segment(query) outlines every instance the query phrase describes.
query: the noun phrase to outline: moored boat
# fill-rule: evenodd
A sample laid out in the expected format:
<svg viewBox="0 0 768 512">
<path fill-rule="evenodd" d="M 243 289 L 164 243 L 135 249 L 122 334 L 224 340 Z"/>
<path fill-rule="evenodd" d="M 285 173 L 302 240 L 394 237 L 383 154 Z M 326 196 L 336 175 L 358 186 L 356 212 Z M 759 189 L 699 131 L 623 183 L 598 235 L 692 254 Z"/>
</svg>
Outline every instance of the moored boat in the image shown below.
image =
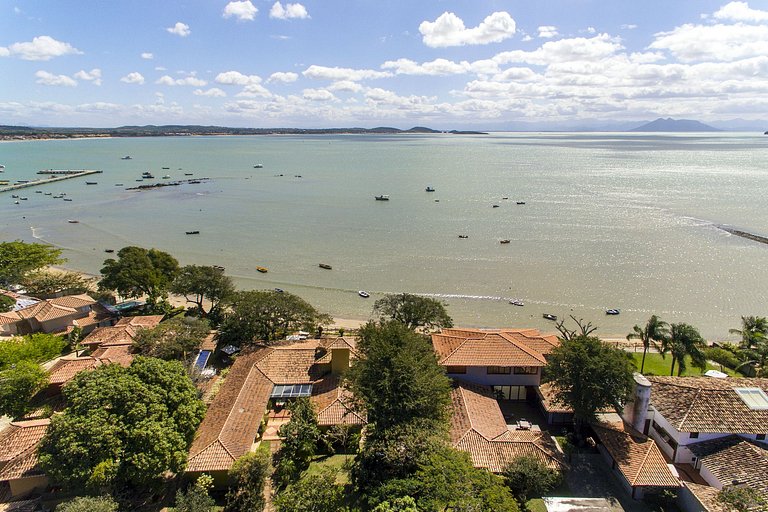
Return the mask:
<svg viewBox="0 0 768 512">
<path fill-rule="evenodd" d="M 107 253 L 113 253 L 115 252 L 114 249 L 105 249 L 104 252 Z"/>
<path fill-rule="evenodd" d="M 427 192 L 435 192 L 435 188 L 431 187 L 432 186 L 427 186 L 425 190 Z"/>
<path fill-rule="evenodd" d="M 363 290 L 359 290 L 358 293 L 359 296 L 363 298 L 369 298 L 370 296 L 371 295 L 367 292 Z"/>
<path fill-rule="evenodd" d="M 375 196 L 375 200 L 380 201 L 389 201 L 389 199 L 390 199 L 388 195 L 378 195 L 380 196 Z"/>
<path fill-rule="evenodd" d="M 127 155 L 123 157 L 122 156 L 121 160 L 131 160 L 132 158 L 131 156 Z"/>
<path fill-rule="evenodd" d="M 517 201 L 516 204 L 519 205 L 524 205 L 526 204 L 525 201 Z"/>
<path fill-rule="evenodd" d="M 256 164 L 252 167 L 255 168 L 263 168 L 263 164 Z"/>
<path fill-rule="evenodd" d="M 500 244 L 508 244 L 512 242 L 508 239 L 502 239 L 504 240 L 500 240 Z"/>
<path fill-rule="evenodd" d="M 621 310 L 613 308 L 612 309 L 608 309 L 604 312 L 608 315 L 619 315 Z"/>
<path fill-rule="evenodd" d="M 332 269 L 332 266 L 328 264 L 322 263 L 318 264 L 319 268 L 330 270 Z"/>
<path fill-rule="evenodd" d="M 557 316 L 552 314 L 544 313 L 543 316 L 543 318 L 548 320 L 557 321 Z"/>
<path fill-rule="evenodd" d="M 69 218 L 68 223 L 72 224 L 76 224 L 80 222 L 78 220 L 74 220 L 70 219 Z"/>
<path fill-rule="evenodd" d="M 268 271 L 269 270 L 265 267 L 261 266 L 256 266 L 256 270 L 261 273 L 267 273 Z"/>
<path fill-rule="evenodd" d="M 86 185 L 95 185 L 99 184 L 97 182 L 87 181 L 86 180 Z"/>
<path fill-rule="evenodd" d="M 467 239 L 469 238 L 468 235 L 458 235 L 458 238 L 461 239 Z"/>
<path fill-rule="evenodd" d="M 524 306 L 524 302 L 518 299 L 511 299 L 509 302 L 509 304 L 516 306 L 520 306 L 520 307 Z"/>
<path fill-rule="evenodd" d="M 191 231 L 186 231 L 185 234 L 188 235 L 195 235 L 200 234 L 200 231 L 198 230 L 195 230 Z"/>
</svg>

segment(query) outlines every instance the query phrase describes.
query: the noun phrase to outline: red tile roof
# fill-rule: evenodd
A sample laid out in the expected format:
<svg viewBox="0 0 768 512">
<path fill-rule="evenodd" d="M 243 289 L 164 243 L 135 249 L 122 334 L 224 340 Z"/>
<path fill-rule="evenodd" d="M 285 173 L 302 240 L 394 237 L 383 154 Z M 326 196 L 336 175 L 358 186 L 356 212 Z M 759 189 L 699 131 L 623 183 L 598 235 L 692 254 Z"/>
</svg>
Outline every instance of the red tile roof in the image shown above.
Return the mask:
<svg viewBox="0 0 768 512">
<path fill-rule="evenodd" d="M 0 481 L 13 480 L 42 474 L 37 465 L 38 460 L 37 453 L 37 446 L 44 435 L 50 423 L 49 419 L 13 422 L 4 430 L 0 434 Z"/>
<path fill-rule="evenodd" d="M 541 335 L 536 329 L 503 329 L 495 330 L 473 329 L 445 329 L 438 333 L 432 335 L 432 342 L 442 366 L 530 366 L 541 367 L 546 365 L 545 357 L 559 343 L 554 335 Z"/>
<path fill-rule="evenodd" d="M 72 308 L 80 308 L 96 304 L 98 302 L 86 294 L 81 294 L 77 295 L 72 295 L 49 299 L 46 301 L 54 305 Z"/>
<path fill-rule="evenodd" d="M 330 426 L 339 424 L 354 425 L 363 425 L 367 423 L 366 414 L 355 411 L 352 404 L 352 393 L 340 386 L 340 378 L 333 375 L 328 375 L 313 383 L 311 401 L 317 414 L 319 426 Z"/>
<path fill-rule="evenodd" d="M 123 326 L 127 325 L 135 327 L 151 328 L 157 326 L 161 322 L 165 315 L 145 315 L 143 316 L 135 316 L 122 318 L 114 325 L 119 326 Z"/>
<path fill-rule="evenodd" d="M 703 466 L 725 486 L 736 480 L 744 483 L 748 486 L 754 488 L 768 503 L 768 445 L 749 441 L 737 435 L 723 437 L 693 444 L 687 446 L 698 458 Z"/>
</svg>

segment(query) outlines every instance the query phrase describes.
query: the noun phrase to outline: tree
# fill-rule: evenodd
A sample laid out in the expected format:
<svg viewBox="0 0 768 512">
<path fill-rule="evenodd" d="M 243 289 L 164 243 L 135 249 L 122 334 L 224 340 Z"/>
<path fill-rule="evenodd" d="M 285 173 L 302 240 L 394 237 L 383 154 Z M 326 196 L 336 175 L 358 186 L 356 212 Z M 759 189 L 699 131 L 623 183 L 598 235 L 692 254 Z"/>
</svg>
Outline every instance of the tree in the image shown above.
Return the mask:
<svg viewBox="0 0 768 512">
<path fill-rule="evenodd" d="M 177 359 L 185 361 L 192 356 L 194 352 L 198 350 L 202 342 L 210 334 L 210 328 L 207 321 L 191 317 L 175 317 L 149 329 L 142 329 L 135 338 L 133 345 L 134 349 L 143 355 L 169 360 Z"/>
<path fill-rule="evenodd" d="M 741 335 L 741 348 L 749 349 L 768 338 L 768 321 L 765 317 L 749 316 L 742 316 L 742 329 L 730 329 L 729 333 Z"/>
<path fill-rule="evenodd" d="M 75 294 L 86 293 L 91 289 L 94 279 L 87 279 L 75 272 L 38 270 L 29 273 L 25 275 L 21 282 L 22 285 L 30 295 L 43 297 L 48 296 L 52 296 L 61 292 L 66 292 L 69 294 Z"/>
<path fill-rule="evenodd" d="M 45 244 L 29 243 L 18 241 L 0 243 L 0 284 L 10 284 L 19 283 L 27 273 L 44 267 L 63 263 L 67 260 L 61 257 L 62 250 Z"/>
<path fill-rule="evenodd" d="M 556 325 L 556 329 L 561 333 L 561 339 L 566 340 L 570 340 L 579 336 L 589 336 L 597 330 L 597 327 L 590 322 L 585 323 L 583 319 L 577 319 L 572 315 L 568 315 L 576 324 L 576 328 L 570 330 L 565 324 L 565 319 L 560 320 Z"/>
<path fill-rule="evenodd" d="M 620 409 L 624 402 L 631 397 L 634 385 L 633 374 L 634 367 L 631 356 L 622 350 L 609 346 L 596 337 L 578 336 L 569 340 L 562 340 L 560 345 L 554 348 L 549 357 L 546 371 L 553 385 L 557 401 L 572 406 L 574 411 L 574 419 L 579 433 L 583 424 L 595 420 L 597 411 L 609 407 Z"/>
<path fill-rule="evenodd" d="M 326 467 L 321 470 L 319 474 L 306 475 L 280 492 L 274 502 L 277 512 L 345 512 L 349 510 L 344 503 L 344 487 L 336 483 L 338 470 Z"/>
<path fill-rule="evenodd" d="M 264 486 L 269 473 L 269 459 L 266 453 L 259 451 L 245 454 L 236 460 L 229 473 L 234 483 L 230 488 L 226 496 L 226 502 L 223 512 L 261 512 L 265 507 Z"/>
<path fill-rule="evenodd" d="M 261 290 L 263 291 L 245 291 L 237 292 L 233 295 L 231 311 L 227 314 L 219 328 L 218 339 L 220 343 L 236 345 L 256 343 L 260 341 L 267 343 L 283 338 L 291 332 L 302 329 L 312 332 L 316 331 L 319 324 L 330 322 L 330 316 L 320 313 L 306 301 L 291 293 Z"/>
<path fill-rule="evenodd" d="M 506 484 L 521 506 L 525 507 L 526 502 L 531 499 L 540 497 L 556 488 L 562 481 L 562 472 L 548 467 L 544 463 L 534 456 L 523 456 L 515 459 L 504 469 L 503 476 Z"/>
<path fill-rule="evenodd" d="M 678 367 L 678 377 L 687 369 L 686 357 L 690 357 L 693 366 L 699 368 L 703 371 L 706 367 L 706 356 L 703 350 L 706 348 L 706 342 L 701 336 L 696 328 L 688 324 L 682 323 L 677 323 L 670 326 L 669 336 L 662 346 L 663 352 L 670 352 L 672 356 L 672 363 L 670 371 L 670 375 L 674 374 L 675 363 Z"/>
<path fill-rule="evenodd" d="M 231 278 L 225 275 L 222 267 L 187 265 L 181 268 L 171 286 L 170 291 L 175 294 L 183 295 L 187 301 L 194 304 L 200 317 L 212 316 L 215 320 L 221 317 L 221 309 L 224 302 L 230 298 L 235 291 L 234 285 Z M 209 311 L 205 310 L 204 305 L 206 301 L 211 304 Z"/>
<path fill-rule="evenodd" d="M 6 295 L 0 295 L 0 313 L 12 311 L 15 308 L 16 300 Z"/>
<path fill-rule="evenodd" d="M 453 326 L 453 322 L 443 303 L 435 299 L 406 293 L 394 295 L 388 295 L 376 301 L 373 308 L 374 313 L 385 319 L 394 320 L 403 324 L 412 330 L 422 328 L 429 330 L 436 328 L 448 328 Z"/>
<path fill-rule="evenodd" d="M 395 320 L 378 324 L 370 322 L 360 329 L 357 347 L 361 357 L 354 362 L 347 374 L 347 382 L 358 402 L 357 406 L 367 411 L 368 419 L 377 431 L 385 430 L 393 426 L 418 420 L 439 429 L 446 424 L 450 399 L 450 381 L 439 364 L 433 348 L 428 338 L 411 330 L 405 325 Z"/>
<path fill-rule="evenodd" d="M 275 455 L 275 468 L 273 479 L 278 488 L 283 488 L 291 482 L 298 480 L 300 474 L 308 468 L 311 460 L 317 450 L 317 444 L 320 437 L 320 433 L 316 414 L 308 398 L 299 398 L 290 403 L 287 407 L 290 412 L 290 421 L 280 427 L 278 434 L 282 439 L 280 448 Z"/>
<path fill-rule="evenodd" d="M 129 496 L 152 488 L 167 471 L 176 472 L 183 470 L 188 447 L 204 414 L 204 407 L 181 363 L 137 357 L 128 369 L 114 364 L 77 374 L 64 388 L 63 393 L 68 405 L 64 413 L 53 417 L 48 430 L 39 447 L 40 466 L 52 480 L 69 487 L 102 490 Z"/>
<path fill-rule="evenodd" d="M 661 351 L 661 345 L 667 337 L 669 333 L 668 324 L 660 320 L 656 315 L 652 315 L 647 322 L 645 328 L 635 325 L 632 332 L 626 336 L 627 340 L 636 339 L 640 339 L 644 349 L 641 364 L 640 373 L 644 372 L 644 364 L 648 350 L 652 347 Z"/>
<path fill-rule="evenodd" d="M 96 497 L 86 496 L 81 497 L 77 497 L 71 500 L 57 505 L 55 511 L 58 512 L 118 512 L 118 504 L 111 496 L 100 496 Z"/>
<path fill-rule="evenodd" d="M 765 510 L 763 507 L 767 502 L 760 494 L 758 490 L 752 487 L 744 486 L 728 486 L 719 492 L 716 498 L 717 502 L 727 506 L 731 510 L 738 512 L 745 512 Z"/>
<path fill-rule="evenodd" d="M 210 512 L 215 505 L 215 501 L 210 497 L 209 492 L 213 485 L 213 478 L 206 474 L 202 474 L 193 485 L 189 486 L 185 491 L 177 490 L 174 512 Z"/>
<path fill-rule="evenodd" d="M 48 385 L 47 373 L 36 363 L 31 361 L 19 361 L 10 368 L 0 372 L 0 416 L 5 415 L 15 418 L 21 417 L 31 410 L 31 399 Z"/>
<path fill-rule="evenodd" d="M 121 248 L 117 253 L 118 259 L 108 259 L 104 261 L 104 265 L 101 270 L 102 278 L 98 285 L 100 290 L 114 290 L 123 297 L 137 298 L 146 295 L 148 303 L 153 306 L 166 297 L 168 288 L 178 272 L 178 261 L 169 254 L 156 249 L 148 249 L 132 246 Z"/>
<path fill-rule="evenodd" d="M 29 361 L 37 363 L 41 363 L 52 359 L 60 355 L 67 344 L 60 336 L 42 333 L 35 333 L 19 338 L 13 338 L 4 341 L 0 341 L 0 370 L 4 370 L 21 361 Z"/>
<path fill-rule="evenodd" d="M 416 501 L 410 496 L 405 496 L 400 498 L 396 498 L 390 502 L 389 500 L 381 503 L 373 509 L 373 512 L 420 512 L 416 505 Z"/>
</svg>

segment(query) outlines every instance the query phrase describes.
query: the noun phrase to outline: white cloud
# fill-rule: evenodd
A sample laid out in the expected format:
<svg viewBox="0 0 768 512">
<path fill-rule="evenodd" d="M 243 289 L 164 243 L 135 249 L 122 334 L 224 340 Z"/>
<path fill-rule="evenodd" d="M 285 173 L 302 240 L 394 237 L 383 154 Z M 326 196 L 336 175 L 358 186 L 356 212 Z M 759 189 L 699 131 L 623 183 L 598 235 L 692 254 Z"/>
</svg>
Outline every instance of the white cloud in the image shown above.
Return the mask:
<svg viewBox="0 0 768 512">
<path fill-rule="evenodd" d="M 69 43 L 58 41 L 49 36 L 45 35 L 36 37 L 30 42 L 19 42 L 11 44 L 8 48 L 0 47 L 0 56 L 17 56 L 23 60 L 38 61 L 46 61 L 52 58 L 72 54 L 81 54 L 83 53 Z"/>
<path fill-rule="evenodd" d="M 455 46 L 487 44 L 502 41 L 513 36 L 516 29 L 515 21 L 508 13 L 503 12 L 495 12 L 484 19 L 477 27 L 467 29 L 462 19 L 452 12 L 445 12 L 437 18 L 434 22 L 424 21 L 419 25 L 419 30 L 423 37 L 423 43 L 432 48 Z"/>
<path fill-rule="evenodd" d="M 538 38 L 552 38 L 558 35 L 557 28 L 556 26 L 538 26 Z"/>
<path fill-rule="evenodd" d="M 218 74 L 215 79 L 215 82 L 225 85 L 244 85 L 259 84 L 263 80 L 257 75 L 246 75 L 236 71 L 226 71 Z"/>
<path fill-rule="evenodd" d="M 733 1 L 720 8 L 720 9 L 713 14 L 714 18 L 724 20 L 748 22 L 762 22 L 768 20 L 768 12 L 750 8 L 747 2 L 737 1 Z"/>
<path fill-rule="evenodd" d="M 222 14 L 224 18 L 236 17 L 240 21 L 251 21 L 255 19 L 258 10 L 250 0 L 244 0 L 242 1 L 231 1 L 226 5 Z"/>
<path fill-rule="evenodd" d="M 286 3 L 286 7 L 283 7 L 279 0 L 273 4 L 270 10 L 270 18 L 287 20 L 285 19 L 306 19 L 310 17 L 305 7 L 299 3 Z"/>
<path fill-rule="evenodd" d="M 594 34 L 597 32 L 595 28 L 591 26 L 589 26 L 588 28 L 587 26 L 586 32 L 589 34 Z"/>
<path fill-rule="evenodd" d="M 225 97 L 227 96 L 225 92 L 219 88 L 214 87 L 207 90 L 197 89 L 193 91 L 193 94 L 198 96 L 215 97 Z"/>
<path fill-rule="evenodd" d="M 60 86 L 73 87 L 77 85 L 77 82 L 73 79 L 65 75 L 55 75 L 49 72 L 40 70 L 34 74 L 37 78 L 36 83 L 48 86 Z"/>
<path fill-rule="evenodd" d="M 524 42 L 528 42 L 533 40 L 533 37 L 527 34 L 526 35 L 522 37 L 521 41 Z"/>
<path fill-rule="evenodd" d="M 619 27 L 622 29 L 629 30 L 633 30 L 637 28 L 639 26 L 635 24 L 623 24 Z"/>
<path fill-rule="evenodd" d="M 267 82 L 275 82 L 290 83 L 295 82 L 298 78 L 298 74 L 291 72 L 275 72 L 268 78 Z"/>
<path fill-rule="evenodd" d="M 252 83 L 244 86 L 242 91 L 235 95 L 238 97 L 261 97 L 268 98 L 272 96 L 271 92 L 262 85 L 258 83 Z"/>
<path fill-rule="evenodd" d="M 154 57 L 153 53 L 149 52 L 143 52 L 145 53 L 141 53 L 141 58 L 147 60 L 152 60 Z"/>
<path fill-rule="evenodd" d="M 347 80 L 340 80 L 342 81 L 333 82 L 327 89 L 332 91 L 347 92 L 355 93 L 359 92 L 364 89 L 364 86 L 356 82 L 351 81 Z"/>
<path fill-rule="evenodd" d="M 591 38 L 572 38 L 546 42 L 539 48 L 533 51 L 525 51 L 517 50 L 499 53 L 492 59 L 500 64 L 518 62 L 540 65 L 545 65 L 558 62 L 579 61 L 594 61 L 603 59 L 612 55 L 623 48 L 618 39 L 605 34 L 601 34 Z"/>
<path fill-rule="evenodd" d="M 190 27 L 186 24 L 181 22 L 177 22 L 173 27 L 166 28 L 166 31 L 172 34 L 177 35 L 181 37 L 185 37 L 191 34 Z"/>
<path fill-rule="evenodd" d="M 127 75 L 120 78 L 120 81 L 129 84 L 145 84 L 145 79 L 141 73 L 137 72 L 132 72 Z"/>
<path fill-rule="evenodd" d="M 96 68 L 88 72 L 81 70 L 77 72 L 74 76 L 74 78 L 85 81 L 91 81 L 94 85 L 99 86 L 102 84 L 101 75 L 101 69 Z"/>
<path fill-rule="evenodd" d="M 161 85 L 174 86 L 192 86 L 201 87 L 207 85 L 207 81 L 198 78 L 194 76 L 189 76 L 182 78 L 174 79 L 168 75 L 164 75 L 154 83 Z"/>
<path fill-rule="evenodd" d="M 302 95 L 304 99 L 312 101 L 322 101 L 324 102 L 337 100 L 337 98 L 329 91 L 325 89 L 304 89 Z"/>
<path fill-rule="evenodd" d="M 315 65 L 311 65 L 301 73 L 305 76 L 312 79 L 318 79 L 334 81 L 348 80 L 353 81 L 391 77 L 393 73 L 364 69 L 355 69 L 335 67 L 328 67 Z"/>
<path fill-rule="evenodd" d="M 395 74 L 418 75 L 440 76 L 466 73 L 470 71 L 471 65 L 465 61 L 458 63 L 440 58 L 432 61 L 419 64 L 409 59 L 402 58 L 395 61 L 387 61 L 382 64 L 381 68 L 394 70 Z"/>
<path fill-rule="evenodd" d="M 667 32 L 662 32 L 655 34 L 655 39 L 649 48 L 659 50 L 667 50 L 678 59 L 683 62 L 689 62 L 710 60 L 719 61 L 730 61 L 768 54 L 768 25 L 746 25 L 739 23 L 732 25 L 717 24 L 713 25 L 700 25 L 686 24 Z"/>
</svg>

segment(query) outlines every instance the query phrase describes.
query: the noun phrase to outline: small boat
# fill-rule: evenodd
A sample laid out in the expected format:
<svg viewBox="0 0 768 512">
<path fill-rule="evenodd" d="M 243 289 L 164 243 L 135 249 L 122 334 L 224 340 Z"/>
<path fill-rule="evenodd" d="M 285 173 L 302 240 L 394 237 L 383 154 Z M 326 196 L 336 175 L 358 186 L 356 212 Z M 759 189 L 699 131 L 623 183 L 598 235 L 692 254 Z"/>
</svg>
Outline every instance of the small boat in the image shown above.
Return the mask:
<svg viewBox="0 0 768 512">
<path fill-rule="evenodd" d="M 509 301 L 509 304 L 520 307 L 524 306 L 524 302 L 518 299 L 513 299 Z"/>
<path fill-rule="evenodd" d="M 461 239 L 467 239 L 469 238 L 468 235 L 458 235 L 458 238 Z"/>
<path fill-rule="evenodd" d="M 200 234 L 200 231 L 198 230 L 195 230 L 191 231 L 186 231 L 185 234 L 188 235 L 195 235 Z"/>
<path fill-rule="evenodd" d="M 40 194 L 44 193 L 40 190 L 38 190 L 36 191 L 34 192 Z"/>
<path fill-rule="evenodd" d="M 432 186 L 427 186 L 425 190 L 427 192 L 435 192 L 435 188 L 431 187 Z"/>
<path fill-rule="evenodd" d="M 97 185 L 98 183 L 96 182 L 86 181 L 86 185 Z"/>
<path fill-rule="evenodd" d="M 18 199 L 23 200 L 28 200 L 28 198 L 26 197 L 21 197 Z"/>
<path fill-rule="evenodd" d="M 141 179 L 137 179 L 134 181 L 138 182 L 142 182 L 145 180 Z"/>
<path fill-rule="evenodd" d="M 302 175 L 295 175 L 294 177 L 298 178 L 302 178 Z"/>
<path fill-rule="evenodd" d="M 72 219 L 68 220 L 68 223 L 72 224 L 76 224 L 80 222 L 77 220 L 70 220 Z"/>
<path fill-rule="evenodd" d="M 274 291 L 278 293 L 284 293 L 284 290 L 280 288 L 274 288 Z"/>
<path fill-rule="evenodd" d="M 548 320 L 557 321 L 557 316 L 552 314 L 544 313 L 543 316 L 543 318 Z"/>
<path fill-rule="evenodd" d="M 116 183 L 115 186 L 123 186 L 123 183 Z"/>
<path fill-rule="evenodd" d="M 267 267 L 257 266 L 256 269 L 258 272 L 263 273 L 267 273 L 268 271 Z"/>
<path fill-rule="evenodd" d="M 608 315 L 619 315 L 621 310 L 613 308 L 615 309 L 608 309 L 604 312 Z"/>
<path fill-rule="evenodd" d="M 74 200 L 70 198 L 65 198 L 62 200 L 70 202 Z"/>
<path fill-rule="evenodd" d="M 502 197 L 502 200 L 506 200 L 510 199 L 506 196 Z"/>
<path fill-rule="evenodd" d="M 256 164 L 252 167 L 255 168 L 263 168 L 263 164 Z"/>
<path fill-rule="evenodd" d="M 370 296 L 371 295 L 367 292 L 363 290 L 359 290 L 358 293 L 359 296 L 363 298 L 369 298 Z"/>
<path fill-rule="evenodd" d="M 516 204 L 519 205 L 524 205 L 526 204 L 525 201 L 517 201 Z"/>
<path fill-rule="evenodd" d="M 496 204 L 495 204 L 491 207 L 494 208 L 498 208 L 501 206 Z"/>
<path fill-rule="evenodd" d="M 225 269 L 225 267 L 218 265 L 212 265 L 212 268 L 223 272 Z"/>
<path fill-rule="evenodd" d="M 13 194 L 15 195 L 10 196 L 13 198 L 19 198 L 19 195 Z"/>
<path fill-rule="evenodd" d="M 332 266 L 327 264 L 321 263 L 319 264 L 319 268 L 330 270 L 332 269 Z"/>
<path fill-rule="evenodd" d="M 162 170 L 168 170 L 171 168 L 169 167 L 162 167 Z"/>
<path fill-rule="evenodd" d="M 154 176 L 148 171 L 146 171 L 142 173 L 142 177 L 145 178 L 154 178 Z"/>
<path fill-rule="evenodd" d="M 20 204 L 18 200 L 17 200 L 13 202 L 15 203 L 13 204 L 18 204 L 16 205 Z"/>
<path fill-rule="evenodd" d="M 380 196 L 375 196 L 375 200 L 380 201 L 389 201 L 389 199 L 390 199 L 388 195 L 378 195 Z"/>
<path fill-rule="evenodd" d="M 161 179 L 170 179 L 170 175 L 165 175 L 161 177 L 163 178 Z"/>
<path fill-rule="evenodd" d="M 0 170 L 4 170 L 5 169 L 5 165 L 0 164 Z"/>
<path fill-rule="evenodd" d="M 51 194 L 53 193 L 47 192 L 45 193 L 44 194 L 44 195 L 49 196 L 53 195 Z"/>
<path fill-rule="evenodd" d="M 192 173 L 184 173 L 185 176 L 191 176 L 194 174 Z"/>
<path fill-rule="evenodd" d="M 63 197 L 63 195 L 57 195 L 52 197 L 55 199 L 62 199 Z"/>
<path fill-rule="evenodd" d="M 127 155 L 123 157 L 122 156 L 121 160 L 131 160 L 132 158 L 131 156 Z"/>
<path fill-rule="evenodd" d="M 113 253 L 115 252 L 114 249 L 105 249 L 104 252 L 107 253 Z"/>
<path fill-rule="evenodd" d="M 508 244 L 512 242 L 508 239 L 502 239 L 504 240 L 500 240 L 500 244 Z"/>
</svg>

